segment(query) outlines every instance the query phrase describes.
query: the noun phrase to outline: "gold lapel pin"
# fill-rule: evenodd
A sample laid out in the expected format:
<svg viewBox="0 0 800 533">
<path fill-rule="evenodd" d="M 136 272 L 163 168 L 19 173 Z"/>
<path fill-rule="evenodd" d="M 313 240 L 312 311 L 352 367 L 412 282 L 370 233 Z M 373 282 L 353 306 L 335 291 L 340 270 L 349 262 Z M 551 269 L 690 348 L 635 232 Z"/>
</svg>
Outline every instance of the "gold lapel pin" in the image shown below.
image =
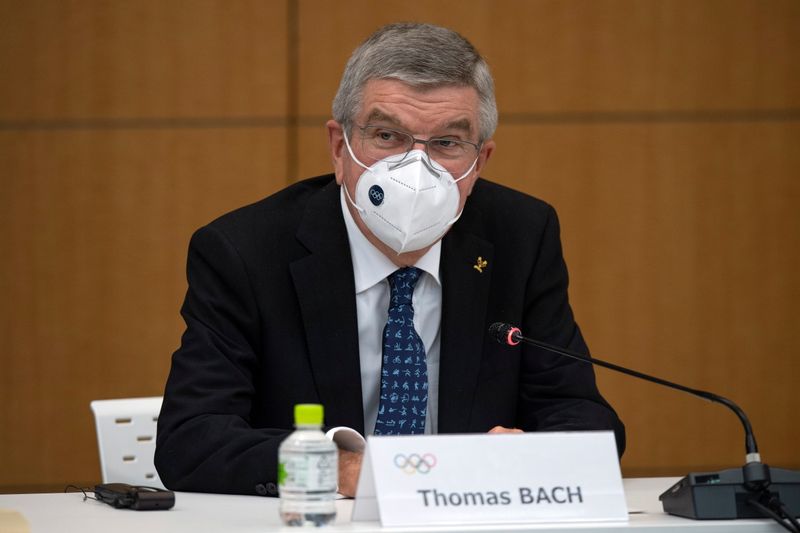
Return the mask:
<svg viewBox="0 0 800 533">
<path fill-rule="evenodd" d="M 483 272 L 483 268 L 487 267 L 488 263 L 488 261 L 484 260 L 480 255 L 477 259 L 476 264 L 472 267 L 480 273 L 482 273 Z"/>
</svg>

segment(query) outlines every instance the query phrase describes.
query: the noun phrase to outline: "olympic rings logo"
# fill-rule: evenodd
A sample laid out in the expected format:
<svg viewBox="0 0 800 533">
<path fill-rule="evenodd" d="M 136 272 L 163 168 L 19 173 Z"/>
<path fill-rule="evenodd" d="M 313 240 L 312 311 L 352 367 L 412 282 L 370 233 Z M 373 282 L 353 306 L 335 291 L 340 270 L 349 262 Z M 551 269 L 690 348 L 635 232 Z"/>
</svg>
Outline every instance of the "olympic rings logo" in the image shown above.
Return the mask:
<svg viewBox="0 0 800 533">
<path fill-rule="evenodd" d="M 435 455 L 428 453 L 422 455 L 415 453 L 409 455 L 397 454 L 394 458 L 394 465 L 408 475 L 411 475 L 416 473 L 423 474 L 429 473 L 437 464 L 437 460 Z"/>
<path fill-rule="evenodd" d="M 378 206 L 383 202 L 385 194 L 382 188 L 378 185 L 374 185 L 369 189 L 368 194 L 369 198 L 373 205 Z"/>
</svg>

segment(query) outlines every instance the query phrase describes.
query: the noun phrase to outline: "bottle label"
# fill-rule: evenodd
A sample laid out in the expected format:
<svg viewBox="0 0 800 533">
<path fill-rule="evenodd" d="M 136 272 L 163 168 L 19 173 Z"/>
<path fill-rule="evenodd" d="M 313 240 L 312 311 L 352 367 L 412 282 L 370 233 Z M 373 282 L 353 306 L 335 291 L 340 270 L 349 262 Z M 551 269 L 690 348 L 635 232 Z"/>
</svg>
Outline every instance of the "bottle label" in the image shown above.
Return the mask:
<svg viewBox="0 0 800 533">
<path fill-rule="evenodd" d="M 338 478 L 336 454 L 328 452 L 322 453 L 299 453 L 285 452 L 281 454 L 279 465 L 278 480 L 281 490 L 290 491 L 300 491 L 317 492 L 336 491 Z"/>
</svg>

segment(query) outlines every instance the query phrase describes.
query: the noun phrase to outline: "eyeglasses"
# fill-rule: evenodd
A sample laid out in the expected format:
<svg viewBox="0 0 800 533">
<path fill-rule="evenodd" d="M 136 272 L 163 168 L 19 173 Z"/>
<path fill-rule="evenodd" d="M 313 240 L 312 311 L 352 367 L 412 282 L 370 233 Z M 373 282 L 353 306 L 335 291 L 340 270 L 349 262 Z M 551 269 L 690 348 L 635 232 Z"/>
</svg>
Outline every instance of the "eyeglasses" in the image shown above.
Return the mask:
<svg viewBox="0 0 800 533">
<path fill-rule="evenodd" d="M 424 145 L 429 164 L 438 170 L 449 172 L 457 178 L 466 171 L 476 160 L 480 151 L 480 145 L 450 136 L 444 137 L 436 137 L 425 140 L 416 138 L 408 133 L 374 125 L 357 126 L 360 131 L 360 140 L 361 156 L 368 159 L 370 164 L 383 159 L 393 163 L 402 162 L 417 143 Z"/>
</svg>

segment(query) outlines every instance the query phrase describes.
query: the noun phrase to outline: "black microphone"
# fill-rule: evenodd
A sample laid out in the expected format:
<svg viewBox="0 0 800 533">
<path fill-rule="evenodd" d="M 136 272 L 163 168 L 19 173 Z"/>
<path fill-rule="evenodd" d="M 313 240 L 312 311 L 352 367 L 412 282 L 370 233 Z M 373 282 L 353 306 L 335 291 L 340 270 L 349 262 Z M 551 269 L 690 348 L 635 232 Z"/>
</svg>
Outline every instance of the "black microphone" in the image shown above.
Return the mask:
<svg viewBox="0 0 800 533">
<path fill-rule="evenodd" d="M 786 525 L 780 518 L 786 517 L 800 530 L 795 517 L 800 516 L 800 473 L 788 470 L 769 467 L 762 463 L 750 422 L 743 410 L 731 400 L 713 393 L 688 387 L 563 348 L 523 336 L 520 329 L 509 324 L 497 322 L 489 326 L 489 333 L 501 344 L 512 346 L 524 343 L 561 355 L 599 366 L 687 393 L 726 406 L 736 414 L 744 427 L 746 456 L 743 468 L 707 473 L 690 473 L 660 496 L 665 512 L 693 519 L 715 519 L 760 518 L 766 515 Z"/>
</svg>

